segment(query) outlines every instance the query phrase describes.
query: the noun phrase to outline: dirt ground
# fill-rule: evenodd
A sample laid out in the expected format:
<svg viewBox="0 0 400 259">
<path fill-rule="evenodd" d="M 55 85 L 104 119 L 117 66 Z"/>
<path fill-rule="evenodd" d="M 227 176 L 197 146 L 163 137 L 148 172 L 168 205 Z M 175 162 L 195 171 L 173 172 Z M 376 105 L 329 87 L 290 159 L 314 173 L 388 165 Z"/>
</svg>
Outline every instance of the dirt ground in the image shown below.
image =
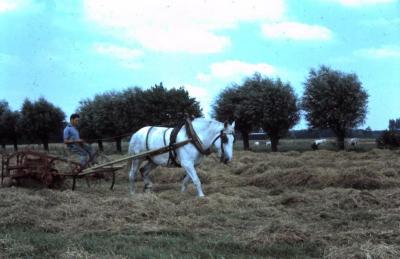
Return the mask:
<svg viewBox="0 0 400 259">
<path fill-rule="evenodd" d="M 236 151 L 234 161 L 228 165 L 220 164 L 214 155 L 206 158 L 198 170 L 206 198 L 196 198 L 194 187 L 190 186 L 187 194 L 180 193 L 180 184 L 184 175 L 182 169 L 157 168 L 152 174 L 154 184 L 152 193 L 142 193 L 143 182 L 139 178 L 137 184 L 138 193 L 130 196 L 126 169 L 119 173 L 114 191 L 108 190 L 109 183 L 103 182 L 87 187 L 84 181 L 79 181 L 77 191 L 21 188 L 0 188 L 0 258 L 26 257 L 43 258 L 263 258 L 400 258 L 400 152 L 374 149 L 367 152 L 344 151 L 340 152 L 323 150 L 318 151 L 274 153 Z"/>
</svg>

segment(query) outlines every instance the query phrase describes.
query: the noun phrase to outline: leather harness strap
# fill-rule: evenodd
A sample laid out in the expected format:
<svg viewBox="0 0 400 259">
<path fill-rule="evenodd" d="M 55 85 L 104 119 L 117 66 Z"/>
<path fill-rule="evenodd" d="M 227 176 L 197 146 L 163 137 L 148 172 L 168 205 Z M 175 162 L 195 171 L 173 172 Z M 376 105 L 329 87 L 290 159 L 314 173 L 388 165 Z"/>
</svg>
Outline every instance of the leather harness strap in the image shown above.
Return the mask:
<svg viewBox="0 0 400 259">
<path fill-rule="evenodd" d="M 188 118 L 185 120 L 186 132 L 188 136 L 188 137 L 192 138 L 193 141 L 192 142 L 196 148 L 201 154 L 206 155 L 210 155 L 211 153 L 211 148 L 205 149 L 204 150 L 203 145 L 200 139 L 194 130 L 191 122 Z"/>
<path fill-rule="evenodd" d="M 167 164 L 172 166 L 181 167 L 180 163 L 177 159 L 176 146 L 175 147 L 177 136 L 181 129 L 185 126 L 186 130 L 186 134 L 190 141 L 187 143 L 192 143 L 198 151 L 200 153 L 203 155 L 211 155 L 211 148 L 216 141 L 221 137 L 221 148 L 223 158 L 225 156 L 224 151 L 223 144 L 227 142 L 227 137 L 225 131 L 221 130 L 219 135 L 215 138 L 208 149 L 204 149 L 202 142 L 196 133 L 193 127 L 190 119 L 186 118 L 186 120 L 182 121 L 175 127 L 173 129 L 170 135 L 170 141 L 168 145 L 169 149 L 169 156 Z M 154 126 L 149 128 L 146 137 L 146 149 L 149 150 L 148 140 L 150 133 Z M 164 132 L 163 137 L 164 146 L 167 146 L 166 137 L 167 131 L 171 128 L 167 128 Z"/>
<path fill-rule="evenodd" d="M 172 163 L 171 164 L 172 166 L 181 167 L 181 166 L 177 158 L 176 150 L 173 145 L 176 143 L 177 136 L 182 127 L 185 125 L 185 121 L 182 121 L 174 128 L 173 129 L 170 136 L 170 140 L 169 147 L 170 147 L 169 154 L 168 164 Z"/>
<path fill-rule="evenodd" d="M 166 139 L 166 134 L 169 129 L 168 127 L 164 132 L 163 137 L 164 146 L 167 146 Z"/>
<path fill-rule="evenodd" d="M 151 126 L 148 131 L 146 137 L 146 143 L 145 141 L 146 145 L 146 150 L 148 151 L 149 150 L 148 139 L 151 131 L 154 127 L 155 126 Z"/>
</svg>

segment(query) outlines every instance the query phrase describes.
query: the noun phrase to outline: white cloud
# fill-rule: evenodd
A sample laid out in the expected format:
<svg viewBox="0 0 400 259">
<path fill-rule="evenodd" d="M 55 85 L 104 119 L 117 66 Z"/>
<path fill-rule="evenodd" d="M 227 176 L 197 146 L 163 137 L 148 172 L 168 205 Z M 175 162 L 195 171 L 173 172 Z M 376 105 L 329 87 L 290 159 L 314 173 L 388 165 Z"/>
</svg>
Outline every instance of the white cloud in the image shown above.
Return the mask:
<svg viewBox="0 0 400 259">
<path fill-rule="evenodd" d="M 214 53 L 219 52 L 230 45 L 230 39 L 222 35 L 220 30 L 235 28 L 240 22 L 263 22 L 282 19 L 285 11 L 284 0 L 240 0 L 236 1 L 228 0 L 220 0 L 216 1 L 208 0 L 155 0 L 141 1 L 119 0 L 85 0 L 84 6 L 87 18 L 116 35 L 136 41 L 146 48 L 157 51 L 172 52 L 207 53 Z"/>
<path fill-rule="evenodd" d="M 200 102 L 200 105 L 203 109 L 203 113 L 206 117 L 210 117 L 208 115 L 210 114 L 212 102 L 212 96 L 210 95 L 210 91 L 208 91 L 205 87 L 195 86 L 190 84 L 186 84 L 184 87 L 189 93 L 190 96 L 196 98 L 196 100 Z"/>
<path fill-rule="evenodd" d="M 13 11 L 27 4 L 27 1 L 25 0 L 0 0 L 0 13 L 3 12 Z"/>
<path fill-rule="evenodd" d="M 264 63 L 249 63 L 237 60 L 228 60 L 221 62 L 217 62 L 210 65 L 210 73 L 197 73 L 197 79 L 203 83 L 206 87 L 197 87 L 190 85 L 185 86 L 191 96 L 195 97 L 199 100 L 205 116 L 210 116 L 213 101 L 216 96 L 223 87 L 230 82 L 243 80 L 244 77 L 252 75 L 257 72 L 265 76 L 272 76 L 277 75 L 277 70 L 274 66 Z"/>
<path fill-rule="evenodd" d="M 196 77 L 197 79 L 201 81 L 206 82 L 210 81 L 212 78 L 212 76 L 208 74 L 202 73 L 198 73 Z"/>
<path fill-rule="evenodd" d="M 324 1 L 337 2 L 343 6 L 352 7 L 360 7 L 368 5 L 384 4 L 393 3 L 397 1 L 395 0 L 326 0 Z"/>
<path fill-rule="evenodd" d="M 116 45 L 107 43 L 96 43 L 92 46 L 97 53 L 111 57 L 111 58 L 116 59 L 125 67 L 132 69 L 136 69 L 137 68 L 141 66 L 137 63 L 137 58 L 143 55 L 143 51 L 136 49 L 129 48 Z"/>
<path fill-rule="evenodd" d="M 142 55 L 143 53 L 141 50 L 128 48 L 106 43 L 95 43 L 94 46 L 95 50 L 99 53 L 108 55 L 113 56 L 119 59 L 129 59 L 136 58 Z"/>
<path fill-rule="evenodd" d="M 332 38 L 332 32 L 328 28 L 317 25 L 311 25 L 295 22 L 281 22 L 279 23 L 268 23 L 263 25 L 262 28 L 263 35 L 268 38 L 277 39 L 303 40 L 328 40 Z"/>
<path fill-rule="evenodd" d="M 386 45 L 378 48 L 369 48 L 357 50 L 354 53 L 355 55 L 363 57 L 379 59 L 386 58 L 400 58 L 400 46 L 390 45 Z"/>
<path fill-rule="evenodd" d="M 250 76 L 255 73 L 258 72 L 264 75 L 270 76 L 278 74 L 276 68 L 271 65 L 264 63 L 260 63 L 254 64 L 241 61 L 237 60 L 229 60 L 225 61 L 211 64 L 211 73 L 209 74 L 200 73 L 197 75 L 197 79 L 204 82 L 207 82 L 214 78 L 221 79 L 226 79 L 230 80 L 235 79 L 239 79 L 245 76 Z"/>
</svg>

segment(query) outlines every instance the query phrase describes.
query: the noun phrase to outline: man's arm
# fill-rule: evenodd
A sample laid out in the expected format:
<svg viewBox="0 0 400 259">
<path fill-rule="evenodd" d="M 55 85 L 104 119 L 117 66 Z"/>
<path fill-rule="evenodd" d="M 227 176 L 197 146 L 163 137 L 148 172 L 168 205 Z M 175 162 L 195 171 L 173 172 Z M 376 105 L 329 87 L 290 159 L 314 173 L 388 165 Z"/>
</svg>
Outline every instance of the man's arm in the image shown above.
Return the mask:
<svg viewBox="0 0 400 259">
<path fill-rule="evenodd" d="M 70 139 L 70 135 L 71 135 L 68 128 L 65 128 L 63 134 L 64 144 L 72 144 L 77 143 L 79 144 L 85 142 L 81 139 L 77 139 L 77 140 Z"/>
<path fill-rule="evenodd" d="M 69 144 L 78 143 L 82 143 L 85 142 L 81 139 L 75 140 L 65 139 L 64 142 L 64 144 Z"/>
</svg>

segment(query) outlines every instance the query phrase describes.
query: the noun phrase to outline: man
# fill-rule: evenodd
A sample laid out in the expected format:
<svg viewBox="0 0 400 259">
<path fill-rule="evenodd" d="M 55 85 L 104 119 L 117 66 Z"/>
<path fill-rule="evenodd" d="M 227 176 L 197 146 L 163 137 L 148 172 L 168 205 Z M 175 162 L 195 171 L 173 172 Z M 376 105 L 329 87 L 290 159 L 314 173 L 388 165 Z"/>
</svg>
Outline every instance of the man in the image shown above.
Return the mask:
<svg viewBox="0 0 400 259">
<path fill-rule="evenodd" d="M 72 153 L 78 154 L 80 157 L 80 164 L 82 167 L 86 165 L 87 161 L 92 158 L 95 154 L 95 153 L 89 144 L 85 143 L 80 137 L 79 132 L 76 128 L 79 122 L 79 118 L 80 118 L 78 114 L 72 114 L 70 117 L 70 123 L 68 123 L 65 129 L 63 134 L 64 142 Z"/>
</svg>

